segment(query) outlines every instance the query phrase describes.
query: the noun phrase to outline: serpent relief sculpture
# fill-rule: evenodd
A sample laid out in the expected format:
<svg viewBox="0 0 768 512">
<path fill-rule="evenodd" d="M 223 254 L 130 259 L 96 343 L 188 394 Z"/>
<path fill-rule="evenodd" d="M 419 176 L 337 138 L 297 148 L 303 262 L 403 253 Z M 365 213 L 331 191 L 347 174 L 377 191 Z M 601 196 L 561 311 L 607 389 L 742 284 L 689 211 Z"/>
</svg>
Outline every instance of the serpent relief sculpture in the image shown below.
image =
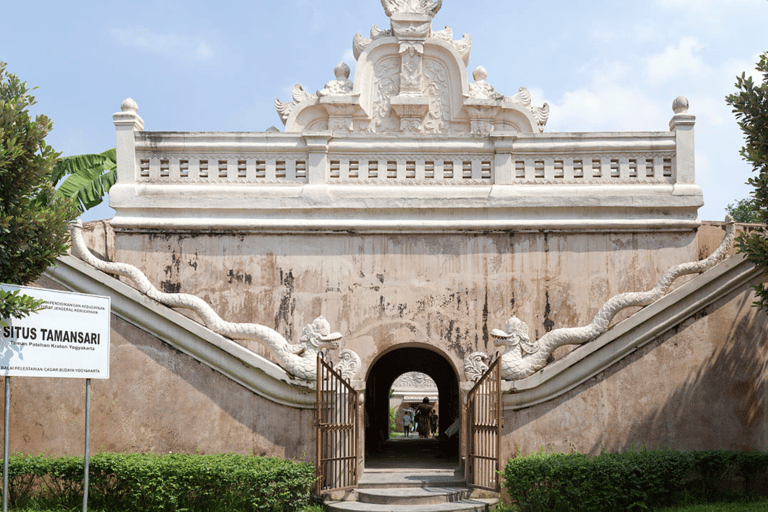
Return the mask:
<svg viewBox="0 0 768 512">
<path fill-rule="evenodd" d="M 503 330 L 495 329 L 490 332 L 496 346 L 502 348 L 501 359 L 501 378 L 507 380 L 518 380 L 528 377 L 543 368 L 556 348 L 565 345 L 579 345 L 592 340 L 607 331 L 611 321 L 617 313 L 626 308 L 636 306 L 647 306 L 664 296 L 674 280 L 683 275 L 705 272 L 725 258 L 734 240 L 734 222 L 731 216 L 726 216 L 726 233 L 719 247 L 706 259 L 677 265 L 664 272 L 652 290 L 644 292 L 632 292 L 616 295 L 603 305 L 589 325 L 581 327 L 555 329 L 545 334 L 538 340 L 530 343 L 527 324 L 513 316 L 507 321 Z M 474 352 L 465 358 L 465 374 L 469 380 L 478 380 L 488 366 L 489 356 L 482 352 Z"/>
<path fill-rule="evenodd" d="M 102 261 L 91 254 L 83 238 L 82 231 L 82 224 L 79 220 L 71 225 L 72 246 L 81 259 L 98 270 L 127 277 L 135 283 L 139 291 L 151 298 L 169 307 L 190 309 L 196 312 L 208 328 L 217 333 L 235 340 L 249 340 L 259 342 L 266 346 L 282 368 L 294 377 L 307 381 L 314 381 L 317 377 L 317 355 L 323 349 L 338 350 L 342 334 L 330 332 L 330 325 L 324 317 L 320 316 L 304 328 L 298 344 L 292 344 L 276 331 L 263 325 L 251 323 L 233 323 L 225 321 L 202 299 L 193 295 L 181 293 L 165 293 L 157 290 L 139 269 L 129 264 Z M 348 349 L 340 351 L 341 362 L 334 369 L 344 377 L 351 380 L 358 371 L 361 361 L 356 353 Z"/>
</svg>

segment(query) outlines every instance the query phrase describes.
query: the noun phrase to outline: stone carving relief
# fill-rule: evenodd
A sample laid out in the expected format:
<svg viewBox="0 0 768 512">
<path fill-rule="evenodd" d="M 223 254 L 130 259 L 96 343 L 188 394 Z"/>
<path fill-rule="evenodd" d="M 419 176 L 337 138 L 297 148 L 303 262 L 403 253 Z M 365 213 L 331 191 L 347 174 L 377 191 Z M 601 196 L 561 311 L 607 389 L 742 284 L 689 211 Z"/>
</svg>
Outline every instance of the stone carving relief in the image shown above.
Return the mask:
<svg viewBox="0 0 768 512">
<path fill-rule="evenodd" d="M 425 59 L 424 64 L 424 73 L 426 85 L 424 91 L 425 95 L 429 98 L 429 111 L 426 118 L 423 123 L 423 133 L 444 133 L 449 131 L 451 117 L 450 88 L 448 72 L 444 65 L 440 61 L 433 59 Z"/>
<path fill-rule="evenodd" d="M 392 385 L 393 388 L 429 389 L 436 389 L 437 385 L 433 379 L 424 373 L 418 372 L 409 372 L 399 376 Z"/>
<path fill-rule="evenodd" d="M 400 63 L 396 57 L 391 57 L 386 59 L 382 59 L 377 65 L 374 70 L 374 74 L 375 78 L 373 95 L 373 110 L 371 113 L 372 120 L 368 127 L 367 131 L 374 133 L 379 132 L 399 131 L 399 124 L 396 119 L 391 110 L 391 98 L 398 95 L 399 91 L 400 73 Z"/>
<path fill-rule="evenodd" d="M 401 46 L 401 77 L 400 88 L 403 95 L 410 96 L 420 95 L 422 91 L 422 66 L 421 68 L 423 47 L 421 48 L 414 44 L 405 44 Z"/>
<path fill-rule="evenodd" d="M 391 18 L 393 14 L 425 14 L 435 16 L 442 6 L 442 0 L 433 1 L 431 0 L 381 0 L 382 5 L 387 16 Z"/>
<path fill-rule="evenodd" d="M 353 54 L 356 60 L 359 60 L 359 58 L 369 45 L 374 41 L 384 37 L 390 37 L 393 35 L 391 29 L 381 30 L 377 25 L 373 25 L 370 32 L 370 39 L 364 37 L 358 33 L 353 37 Z"/>
<path fill-rule="evenodd" d="M 276 331 L 260 324 L 246 323 L 233 323 L 223 320 L 203 299 L 189 294 L 160 292 L 137 267 L 128 264 L 103 261 L 92 255 L 85 242 L 82 233 L 82 224 L 79 220 L 71 226 L 72 246 L 81 259 L 100 271 L 127 277 L 135 283 L 138 290 L 150 298 L 170 307 L 190 309 L 196 312 L 208 328 L 217 333 L 236 340 L 250 340 L 259 342 L 266 346 L 278 362 L 290 375 L 310 385 L 317 379 L 317 354 L 323 350 L 338 350 L 341 334 L 331 332 L 329 323 L 321 315 L 304 328 L 298 344 L 292 344 Z M 351 380 L 359 369 L 361 360 L 357 354 L 350 350 L 345 349 L 340 352 L 341 360 L 335 368 L 342 376 Z"/>
<path fill-rule="evenodd" d="M 522 321 L 513 316 L 507 321 L 503 330 L 495 329 L 490 333 L 494 340 L 495 345 L 503 350 L 501 364 L 502 378 L 506 380 L 519 380 L 530 376 L 543 368 L 556 348 L 565 345 L 581 345 L 594 339 L 608 330 L 611 321 L 621 310 L 635 306 L 646 306 L 662 298 L 676 279 L 683 275 L 705 272 L 726 258 L 734 239 L 734 220 L 728 215 L 726 221 L 727 226 L 726 233 L 720 245 L 709 257 L 704 260 L 677 265 L 664 272 L 653 289 L 645 292 L 633 292 L 620 294 L 613 297 L 602 306 L 590 324 L 582 327 L 556 329 L 547 333 L 538 340 L 531 342 L 528 334 L 528 326 Z M 488 368 L 489 356 L 482 352 L 474 352 L 465 359 L 465 374 L 468 379 L 477 380 Z"/>
<path fill-rule="evenodd" d="M 280 102 L 279 99 L 275 99 L 275 107 L 283 123 L 285 123 L 292 112 L 302 101 L 318 99 L 316 95 L 306 92 L 300 84 L 295 84 L 292 90 L 293 101 L 289 102 Z"/>
<path fill-rule="evenodd" d="M 453 46 L 462 58 L 465 66 L 468 65 L 472 44 L 471 37 L 467 34 L 464 33 L 461 40 L 453 40 L 453 29 L 447 25 L 443 31 L 432 32 L 431 37 L 445 41 L 453 45 Z"/>
<path fill-rule="evenodd" d="M 346 65 L 336 66 L 336 79 L 329 82 L 316 95 L 310 95 L 300 85 L 294 86 L 292 102 L 275 101 L 276 108 L 288 131 L 314 131 L 328 129 L 334 132 L 364 131 L 371 133 L 394 132 L 444 133 L 468 130 L 473 133 L 487 134 L 494 130 L 495 115 L 499 130 L 529 133 L 542 132 L 550 115 L 549 106 L 531 107 L 529 91 L 522 89 L 513 97 L 505 97 L 486 81 L 487 71 L 479 66 L 473 74 L 475 81 L 470 84 L 456 71 L 467 68 L 472 43 L 467 33 L 458 41 L 453 40 L 453 30 L 448 26 L 438 31 L 432 31 L 432 19 L 442 6 L 442 0 L 381 0 L 385 13 L 391 20 L 390 29 L 381 29 L 376 25 L 372 26 L 369 38 L 357 33 L 353 39 L 353 54 L 358 63 L 356 71 L 359 97 L 358 108 L 341 109 L 343 101 L 323 102 L 324 97 L 357 96 Z M 320 98 L 328 117 L 324 120 L 322 111 L 315 108 L 318 103 L 301 105 L 300 109 L 310 109 L 308 115 L 298 114 L 291 116 L 303 101 Z M 498 102 L 498 105 L 484 104 L 484 101 Z M 455 49 L 446 51 L 446 42 Z M 451 89 L 450 84 L 462 84 Z M 458 107 L 464 101 L 464 108 Z"/>
</svg>

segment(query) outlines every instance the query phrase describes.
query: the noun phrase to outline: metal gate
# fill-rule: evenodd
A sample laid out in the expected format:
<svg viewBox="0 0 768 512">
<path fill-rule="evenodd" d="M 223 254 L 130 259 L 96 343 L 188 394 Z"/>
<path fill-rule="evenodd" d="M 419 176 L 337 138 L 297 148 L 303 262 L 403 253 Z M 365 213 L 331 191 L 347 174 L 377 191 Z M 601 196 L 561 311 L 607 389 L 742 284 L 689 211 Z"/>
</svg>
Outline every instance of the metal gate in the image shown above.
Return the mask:
<svg viewBox="0 0 768 512">
<path fill-rule="evenodd" d="M 467 421 L 467 444 L 466 479 L 468 487 L 488 490 L 496 492 L 500 492 L 500 459 L 502 416 L 501 385 L 501 358 L 497 357 L 468 394 Z"/>
<path fill-rule="evenodd" d="M 317 403 L 316 413 L 317 439 L 316 490 L 318 494 L 339 490 L 353 489 L 358 483 L 358 433 L 357 424 L 358 394 L 347 381 L 324 360 L 321 354 L 317 356 Z"/>
</svg>

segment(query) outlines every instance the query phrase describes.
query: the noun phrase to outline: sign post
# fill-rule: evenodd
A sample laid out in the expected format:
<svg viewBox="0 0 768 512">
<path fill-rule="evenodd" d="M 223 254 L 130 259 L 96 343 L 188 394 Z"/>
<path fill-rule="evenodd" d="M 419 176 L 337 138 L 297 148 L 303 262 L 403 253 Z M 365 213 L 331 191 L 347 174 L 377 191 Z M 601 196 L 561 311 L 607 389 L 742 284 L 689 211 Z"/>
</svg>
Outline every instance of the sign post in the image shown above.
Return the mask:
<svg viewBox="0 0 768 512">
<path fill-rule="evenodd" d="M 0 374 L 5 376 L 5 392 L 3 484 L 3 512 L 7 512 L 8 492 L 8 470 L 10 413 L 10 377 L 20 376 L 29 377 L 86 378 L 86 399 L 83 512 L 87 510 L 89 469 L 91 379 L 108 379 L 109 373 L 110 299 L 106 297 L 11 285 L 0 284 L 0 289 L 11 291 L 20 290 L 24 294 L 45 301 L 42 310 L 22 319 L 3 319 L 7 325 L 0 326 Z"/>
</svg>

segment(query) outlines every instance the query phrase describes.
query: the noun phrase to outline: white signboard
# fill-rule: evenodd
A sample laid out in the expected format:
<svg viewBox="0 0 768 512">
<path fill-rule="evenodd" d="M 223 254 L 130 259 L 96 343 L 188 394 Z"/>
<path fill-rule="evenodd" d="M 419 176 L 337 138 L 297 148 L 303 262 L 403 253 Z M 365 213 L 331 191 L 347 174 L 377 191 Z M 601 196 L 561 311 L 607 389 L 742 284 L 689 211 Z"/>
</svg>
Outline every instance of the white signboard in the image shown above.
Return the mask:
<svg viewBox="0 0 768 512">
<path fill-rule="evenodd" d="M 11 291 L 20 289 L 22 294 L 45 300 L 44 309 L 21 319 L 3 319 L 9 327 L 0 326 L 0 375 L 5 376 L 108 379 L 109 373 L 110 299 L 106 297 L 19 286 L 0 284 L 0 289 Z"/>
</svg>

